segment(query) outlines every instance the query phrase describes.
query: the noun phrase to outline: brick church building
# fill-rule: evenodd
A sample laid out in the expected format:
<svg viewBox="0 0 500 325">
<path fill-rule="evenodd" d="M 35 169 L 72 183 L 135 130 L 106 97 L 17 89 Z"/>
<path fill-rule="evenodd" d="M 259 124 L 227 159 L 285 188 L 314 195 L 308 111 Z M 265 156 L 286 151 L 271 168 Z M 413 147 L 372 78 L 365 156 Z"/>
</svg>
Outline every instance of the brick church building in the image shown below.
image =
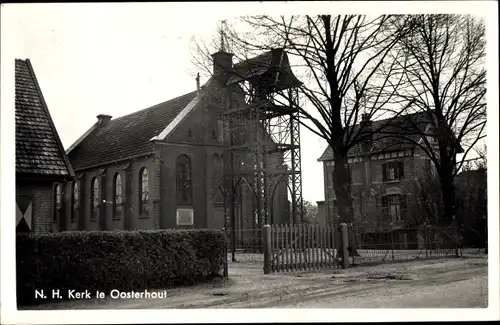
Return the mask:
<svg viewBox="0 0 500 325">
<path fill-rule="evenodd" d="M 224 110 L 246 107 L 245 94 L 238 84 L 227 85 L 228 73 L 233 68 L 232 55 L 220 51 L 214 54 L 214 75 L 201 87 L 197 78 L 197 87 L 191 92 L 128 115 L 116 118 L 103 114 L 99 115 L 95 124 L 67 149 L 67 154 L 75 173 L 74 181 L 64 183 L 64 213 L 58 217 L 65 219 L 66 229 L 94 230 L 178 228 L 222 228 L 225 224 L 224 193 L 224 178 L 230 171 L 223 151 L 229 132 L 221 117 Z M 241 184 L 235 206 L 235 229 L 248 229 L 257 227 L 253 213 L 254 196 L 250 187 Z M 286 183 L 276 186 L 271 204 L 272 223 L 287 223 L 289 219 L 289 204 Z M 280 165 L 280 153 L 268 156 L 268 164 Z M 239 158 L 235 165 L 245 165 L 251 161 L 249 154 Z"/>
</svg>

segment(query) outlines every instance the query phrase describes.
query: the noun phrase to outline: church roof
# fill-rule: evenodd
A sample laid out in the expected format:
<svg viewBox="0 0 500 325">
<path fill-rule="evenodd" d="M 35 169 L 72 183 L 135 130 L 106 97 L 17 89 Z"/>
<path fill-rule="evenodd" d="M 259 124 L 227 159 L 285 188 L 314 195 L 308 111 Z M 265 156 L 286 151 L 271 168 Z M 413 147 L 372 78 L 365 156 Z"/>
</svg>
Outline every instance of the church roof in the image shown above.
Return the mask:
<svg viewBox="0 0 500 325">
<path fill-rule="evenodd" d="M 97 123 L 89 129 L 86 134 L 68 149 L 68 155 L 75 169 L 80 170 L 93 167 L 147 154 L 153 152 L 153 147 L 151 142 L 152 138 L 157 138 L 180 114 L 196 97 L 198 92 L 194 91 L 153 106 L 118 118 L 112 119 L 102 124 Z"/>
<path fill-rule="evenodd" d="M 74 176 L 72 167 L 65 152 L 56 129 L 29 59 L 24 60 L 15 59 L 15 130 L 16 152 L 16 174 L 23 175 L 53 177 L 61 178 Z"/>
</svg>

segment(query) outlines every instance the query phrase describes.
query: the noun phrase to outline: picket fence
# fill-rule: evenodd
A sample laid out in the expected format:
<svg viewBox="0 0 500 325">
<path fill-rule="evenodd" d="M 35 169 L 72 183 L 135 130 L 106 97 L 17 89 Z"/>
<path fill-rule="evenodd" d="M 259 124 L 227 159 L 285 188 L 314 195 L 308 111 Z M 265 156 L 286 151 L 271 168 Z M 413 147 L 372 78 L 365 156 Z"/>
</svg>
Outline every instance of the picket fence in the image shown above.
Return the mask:
<svg viewBox="0 0 500 325">
<path fill-rule="evenodd" d="M 335 236 L 339 236 L 333 226 L 302 224 L 297 225 L 265 225 L 263 229 L 264 263 L 264 274 L 279 272 L 284 272 L 304 270 L 316 270 L 335 267 L 336 263 Z"/>
</svg>

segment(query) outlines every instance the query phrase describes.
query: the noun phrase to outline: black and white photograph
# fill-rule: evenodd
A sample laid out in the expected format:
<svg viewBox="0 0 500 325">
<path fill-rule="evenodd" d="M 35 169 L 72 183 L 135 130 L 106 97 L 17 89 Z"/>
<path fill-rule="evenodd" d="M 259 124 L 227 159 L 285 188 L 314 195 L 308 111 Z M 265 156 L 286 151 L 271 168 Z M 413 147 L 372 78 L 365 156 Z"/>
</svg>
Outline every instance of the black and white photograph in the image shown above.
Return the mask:
<svg viewBox="0 0 500 325">
<path fill-rule="evenodd" d="M 111 322 L 226 322 L 499 320 L 498 119 L 498 3 L 494 1 L 415 1 L 75 3 L 1 4 L 1 295 L 2 323 L 58 324 Z"/>
</svg>

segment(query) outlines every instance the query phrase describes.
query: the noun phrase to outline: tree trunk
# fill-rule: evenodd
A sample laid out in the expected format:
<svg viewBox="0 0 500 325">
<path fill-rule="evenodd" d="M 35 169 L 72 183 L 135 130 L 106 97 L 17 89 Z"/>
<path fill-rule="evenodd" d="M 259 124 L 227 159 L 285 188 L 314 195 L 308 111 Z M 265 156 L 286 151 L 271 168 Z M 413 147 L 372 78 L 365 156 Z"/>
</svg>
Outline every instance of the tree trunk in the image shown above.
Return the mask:
<svg viewBox="0 0 500 325">
<path fill-rule="evenodd" d="M 453 183 L 452 170 L 446 170 L 442 172 L 440 179 L 441 181 L 441 188 L 443 199 L 444 212 L 442 220 L 442 225 L 448 226 L 452 222 L 455 215 L 456 205 L 455 187 Z"/>
<path fill-rule="evenodd" d="M 358 256 L 356 241 L 354 237 L 354 232 L 351 227 L 354 222 L 353 203 L 351 193 L 351 183 L 350 174 L 347 157 L 345 154 L 339 153 L 334 153 L 335 163 L 332 175 L 333 187 L 337 201 L 337 212 L 340 218 L 340 223 L 345 223 L 348 225 L 349 243 L 349 256 Z"/>
</svg>

